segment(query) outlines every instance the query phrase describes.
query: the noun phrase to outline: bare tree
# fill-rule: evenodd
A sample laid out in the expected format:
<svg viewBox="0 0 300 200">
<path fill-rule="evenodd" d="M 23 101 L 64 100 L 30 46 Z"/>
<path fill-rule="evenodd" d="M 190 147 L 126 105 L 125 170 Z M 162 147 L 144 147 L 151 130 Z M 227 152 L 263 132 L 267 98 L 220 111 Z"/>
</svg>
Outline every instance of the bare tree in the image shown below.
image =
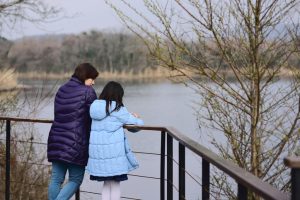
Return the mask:
<svg viewBox="0 0 300 200">
<path fill-rule="evenodd" d="M 103 32 L 91 31 L 73 35 L 49 35 L 42 37 L 31 37 L 11 42 L 5 40 L 1 42 L 0 39 L 0 60 L 3 56 L 7 65 L 13 66 L 17 72 L 34 75 L 37 76 L 36 72 L 56 73 L 59 75 L 65 73 L 72 73 L 74 66 L 83 61 L 92 63 L 99 67 L 99 70 L 109 72 L 133 72 L 137 74 L 144 71 L 147 66 L 149 68 L 155 65 L 148 59 L 147 50 L 141 41 L 137 37 L 131 33 L 117 32 Z"/>
<path fill-rule="evenodd" d="M 0 0 L 0 38 L 2 48 L 4 43 L 9 44 L 7 40 L 1 37 L 3 33 L 9 30 L 14 31 L 17 29 L 21 29 L 19 25 L 24 21 L 31 22 L 37 25 L 39 25 L 48 21 L 60 19 L 62 10 L 58 8 L 49 5 L 41 0 Z M 4 46 L 4 54 L 1 53 L 0 62 L 0 68 L 10 68 L 8 61 L 8 55 L 10 50 L 12 46 L 11 41 L 9 47 L 8 45 Z"/>
<path fill-rule="evenodd" d="M 300 117 L 299 96 L 299 82 L 296 75 L 300 68 L 292 65 L 291 58 L 298 52 L 292 36 L 298 35 L 299 12 L 295 12 L 299 7 L 299 1 L 295 0 L 280 1 L 276 0 L 227 0 L 223 1 L 207 0 L 167 0 L 163 1 L 151 0 L 144 0 L 144 11 L 140 10 L 128 0 L 120 0 L 124 4 L 118 7 L 110 1 L 105 2 L 112 7 L 126 26 L 143 40 L 151 55 L 163 66 L 177 72 L 176 77 L 187 84 L 195 86 L 201 97 L 199 116 L 199 123 L 201 127 L 213 128 L 215 132 L 211 137 L 211 142 L 219 153 L 225 158 L 230 160 L 262 179 L 283 190 L 288 189 L 287 169 L 283 166 L 282 158 L 288 154 L 292 153 L 299 144 L 299 121 Z M 214 181 L 218 186 L 225 190 L 219 193 L 233 196 L 232 188 L 222 185 L 223 181 Z M 251 199 L 259 198 L 252 194 Z M 219 139 L 225 137 L 226 143 Z"/>
<path fill-rule="evenodd" d="M 0 33 L 7 28 L 12 29 L 14 29 L 16 24 L 19 22 L 26 21 L 30 21 L 37 24 L 41 22 L 45 22 L 51 20 L 57 20 L 59 16 L 58 14 L 62 11 L 56 7 L 52 7 L 45 3 L 44 1 L 40 0 L 1 0 L 0 3 Z"/>
<path fill-rule="evenodd" d="M 13 199 L 43 199 L 47 198 L 47 187 L 49 175 L 48 168 L 43 165 L 45 158 L 38 153 L 36 148 L 33 144 L 33 140 L 36 135 L 32 124 L 24 126 L 17 124 L 19 125 L 12 124 L 13 128 L 11 142 L 12 147 L 11 150 L 11 194 L 10 194 Z M 38 24 L 38 23 L 57 16 L 59 9 L 50 7 L 41 0 L 0 0 L 0 35 L 1 35 L 6 28 L 13 29 L 17 23 L 25 20 Z M 12 44 L 0 36 L 1 42 L 6 48 L 1 50 L 0 63 L 0 67 L 1 71 L 0 76 L 0 81 L 2 84 L 0 90 L 0 115 L 5 116 L 18 116 L 27 100 L 21 101 L 19 95 L 20 91 L 16 90 L 17 86 L 17 76 L 13 69 L 8 65 L 7 58 Z M 5 144 L 3 137 L 5 130 L 4 122 L 0 121 L 0 172 L 1 176 L 0 183 L 0 194 L 1 198 L 4 197 L 5 180 L 3 174 L 5 174 Z M 33 101 L 35 109 L 31 109 L 30 114 L 31 114 L 37 110 L 41 100 L 41 92 L 37 92 L 37 98 L 31 100 Z"/>
<path fill-rule="evenodd" d="M 29 123 L 12 123 L 11 140 L 11 150 L 10 154 L 11 162 L 11 171 L 10 175 L 11 179 L 11 198 L 16 199 L 47 199 L 47 188 L 49 177 L 49 167 L 43 165 L 45 162 L 45 148 L 43 149 L 41 145 L 35 146 L 40 143 L 38 135 L 33 125 Z M 17 89 L 17 77 L 13 70 L 1 70 L 0 77 L 1 88 L 0 89 L 0 116 L 18 116 L 23 112 L 25 108 L 32 107 L 25 113 L 31 115 L 37 112 L 38 109 L 42 107 L 41 102 L 46 95 L 37 91 L 37 95 L 29 100 L 20 96 L 21 91 Z M 4 199 L 5 189 L 5 180 L 4 175 L 6 170 L 5 165 L 5 142 L 4 137 L 6 129 L 5 121 L 1 120 L 0 123 L 0 172 L 1 176 L 0 183 L 0 199 Z"/>
</svg>

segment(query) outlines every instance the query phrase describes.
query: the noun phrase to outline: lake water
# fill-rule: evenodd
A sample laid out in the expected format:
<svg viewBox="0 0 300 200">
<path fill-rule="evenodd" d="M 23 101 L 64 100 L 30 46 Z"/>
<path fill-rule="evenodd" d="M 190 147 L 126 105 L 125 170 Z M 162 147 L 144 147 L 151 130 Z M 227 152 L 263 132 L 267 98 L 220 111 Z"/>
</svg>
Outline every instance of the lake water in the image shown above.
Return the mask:
<svg viewBox="0 0 300 200">
<path fill-rule="evenodd" d="M 122 83 L 125 90 L 124 103 L 130 112 L 135 112 L 139 114 L 144 121 L 145 125 L 154 126 L 172 126 L 192 139 L 206 147 L 213 149 L 212 145 L 209 142 L 207 135 L 216 135 L 217 133 L 207 129 L 199 129 L 196 114 L 198 108 L 195 102 L 201 102 L 201 97 L 192 89 L 180 84 L 173 83 L 168 80 L 163 82 L 142 82 Z M 122 196 L 146 200 L 154 200 L 159 199 L 159 180 L 147 179 L 133 176 L 129 176 L 129 180 L 121 183 Z M 128 133 L 129 140 L 134 151 L 156 153 L 160 153 L 160 132 L 141 131 L 137 133 Z M 159 178 L 160 174 L 160 169 L 159 156 L 150 155 L 136 154 L 141 167 L 130 174 L 151 176 Z M 201 184 L 201 159 L 186 149 L 186 170 Z M 201 199 L 201 186 L 186 174 L 186 199 L 191 200 Z M 54 98 L 51 94 L 50 97 L 43 99 L 44 106 L 39 109 L 35 117 L 40 118 L 53 119 L 53 104 Z M 45 90 L 38 89 L 43 83 L 40 81 L 23 82 L 36 88 L 26 92 L 28 99 L 35 99 L 38 93 L 36 91 L 46 92 L 53 87 L 53 82 L 45 83 Z M 80 190 L 88 191 L 94 193 L 101 193 L 102 187 L 102 183 L 90 181 L 87 173 Z M 35 126 L 43 143 L 47 141 L 48 133 L 50 128 L 49 124 L 39 124 Z M 83 200 L 92 200 L 101 199 L 100 195 L 88 193 L 80 193 Z M 290 87 L 288 81 L 280 81 L 271 86 L 275 88 L 271 92 L 278 91 L 278 88 L 286 88 Z M 178 166 L 174 163 L 174 184 L 178 189 Z M 94 88 L 99 95 L 105 83 L 97 83 Z M 174 141 L 174 158 L 178 161 L 178 143 Z M 224 141 L 222 135 L 217 135 L 216 141 Z M 39 147 L 42 154 L 46 152 L 46 146 Z M 174 188 L 174 199 L 178 198 L 178 193 Z M 63 83 L 61 81 L 57 86 Z M 52 91 L 56 92 L 57 88 Z"/>
<path fill-rule="evenodd" d="M 199 96 L 192 89 L 180 84 L 173 83 L 169 81 L 154 83 L 145 83 L 141 82 L 137 83 L 123 83 L 125 92 L 124 103 L 130 112 L 135 112 L 139 114 L 144 121 L 145 125 L 158 126 L 172 126 L 193 139 L 206 146 L 208 145 L 206 140 L 199 130 L 196 118 L 196 114 L 197 106 L 192 102 L 201 100 Z M 122 196 L 140 199 L 151 200 L 159 199 L 159 180 L 146 179 L 133 176 L 129 176 L 129 180 L 121 183 Z M 129 140 L 134 151 L 151 152 L 156 153 L 160 153 L 160 132 L 142 131 L 136 133 L 128 133 Z M 135 154 L 140 163 L 140 168 L 130 173 L 132 174 L 143 175 L 155 177 L 159 177 L 160 173 L 159 156 L 139 154 Z M 187 150 L 186 161 L 186 167 L 190 174 L 200 181 L 199 175 L 201 171 L 201 159 L 200 159 Z M 201 187 L 193 180 L 188 176 L 186 176 L 186 191 L 187 199 L 197 199 L 201 197 Z M 53 103 L 54 97 L 51 96 L 43 100 L 45 105 L 35 114 L 37 118 L 53 119 Z M 90 181 L 87 173 L 80 190 L 100 193 L 102 188 L 102 183 Z M 27 91 L 27 95 L 30 100 L 36 98 L 38 89 L 43 83 L 39 81 L 24 82 L 36 89 Z M 36 127 L 40 136 L 42 141 L 46 143 L 50 125 L 46 124 L 38 124 Z M 89 200 L 100 199 L 99 195 L 84 193 L 80 193 L 83 200 Z M 178 167 L 174 163 L 174 184 L 178 189 Z M 94 86 L 98 96 L 99 95 L 105 83 L 99 83 Z M 174 159 L 178 160 L 177 153 L 178 143 L 174 141 Z M 45 85 L 44 92 L 51 88 L 53 83 L 49 83 Z M 178 194 L 174 188 L 174 198 L 177 198 Z M 46 147 L 42 145 L 43 152 L 45 153 Z"/>
</svg>

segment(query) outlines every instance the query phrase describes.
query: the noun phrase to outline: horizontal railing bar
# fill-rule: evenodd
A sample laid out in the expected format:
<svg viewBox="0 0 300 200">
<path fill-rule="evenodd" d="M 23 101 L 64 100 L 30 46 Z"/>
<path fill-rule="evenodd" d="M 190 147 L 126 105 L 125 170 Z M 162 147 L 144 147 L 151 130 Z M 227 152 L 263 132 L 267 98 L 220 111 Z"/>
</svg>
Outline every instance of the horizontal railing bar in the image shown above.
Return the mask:
<svg viewBox="0 0 300 200">
<path fill-rule="evenodd" d="M 85 193 L 92 194 L 101 195 L 101 193 L 94 192 L 82 190 L 80 190 L 81 193 Z M 140 200 L 142 199 L 138 199 L 130 197 L 121 196 L 121 198 L 126 199 L 136 200 Z"/>
<path fill-rule="evenodd" d="M 132 174 L 128 174 L 128 176 L 132 176 L 136 177 L 149 179 L 160 180 L 160 178 L 155 177 L 147 176 Z M 31 186 L 35 186 L 46 187 L 48 186 L 45 186 L 37 184 L 32 184 L 24 182 L 25 183 L 14 181 L 10 181 L 18 184 L 27 184 Z M 173 184 L 172 185 L 177 192 L 179 191 L 177 187 Z M 167 181 L 167 179 L 164 179 L 164 181 Z M 82 192 L 82 190 L 79 191 Z"/>
<path fill-rule="evenodd" d="M 11 182 L 18 184 L 25 184 L 31 186 L 37 186 L 46 188 L 49 186 L 47 185 L 32 184 L 25 182 L 20 182 L 11 180 Z M 101 193 L 92 192 L 90 191 L 80 190 L 80 193 L 87 193 L 101 195 Z M 125 197 L 123 195 L 121 198 L 128 199 L 137 200 L 141 200 L 139 199 L 129 197 Z M 174 188 L 176 188 L 174 189 L 178 191 L 178 187 L 177 189 L 175 185 L 173 185 Z M 14 193 L 10 194 L 13 195 L 13 194 Z"/>
<path fill-rule="evenodd" d="M 82 193 L 87 193 L 92 194 L 101 195 L 101 193 L 88 191 L 82 190 L 79 191 Z"/>
<path fill-rule="evenodd" d="M 138 177 L 152 179 L 158 180 L 161 178 L 157 177 L 154 177 L 141 175 L 133 174 L 127 174 L 130 176 Z"/>
<path fill-rule="evenodd" d="M 51 164 L 45 164 L 30 162 L 21 161 L 17 161 L 17 162 L 26 164 L 35 165 L 44 166 L 51 167 Z M 141 175 L 131 174 L 127 174 L 130 176 L 134 176 L 144 178 L 146 178 L 158 180 L 161 178 L 148 176 Z M 200 187 L 201 185 L 201 183 L 196 180 L 186 169 L 185 172 L 190 178 L 192 178 Z M 173 161 L 178 165 L 178 164 L 174 159 Z M 166 178 L 165 181 L 167 180 Z"/>
<path fill-rule="evenodd" d="M 122 126 L 127 129 L 134 129 L 145 130 L 160 131 L 166 131 L 166 128 L 165 127 L 151 126 L 141 126 L 127 125 Z M 161 134 L 160 132 L 159 134 Z"/>
<path fill-rule="evenodd" d="M 174 185 L 175 184 L 170 182 L 166 179 L 164 180 L 172 185 L 172 186 L 176 191 L 177 192 L 179 193 L 179 189 Z"/>
<path fill-rule="evenodd" d="M 30 118 L 12 117 L 0 116 L 0 120 L 6 120 L 22 122 L 27 122 L 44 123 L 53 123 L 53 120 L 45 119 L 38 119 Z M 133 128 L 137 128 L 143 130 L 163 131 L 165 130 L 165 127 L 153 126 L 140 126 L 124 125 L 123 127 L 127 129 Z"/>
<path fill-rule="evenodd" d="M 12 180 L 9 182 L 17 184 L 25 184 L 31 186 L 46 187 L 48 187 L 48 183 L 45 185 L 35 184 L 24 182 L 20 182 Z M 5 180 L 3 179 L 2 179 L 3 181 Z"/>
<path fill-rule="evenodd" d="M 48 186 L 48 184 L 45 185 L 33 184 L 25 182 L 20 182 L 11 180 L 12 183 L 21 184 L 25 184 L 31 186 L 37 186 L 47 188 Z M 83 190 L 80 190 L 81 193 L 87 193 L 101 195 L 101 193 L 92 192 Z M 127 199 L 138 200 L 142 200 L 140 199 L 133 198 L 129 197 L 126 197 L 122 196 L 121 198 Z M 10 194 L 13 195 L 13 193 Z"/>
<path fill-rule="evenodd" d="M 0 120 L 6 120 L 22 122 L 27 122 L 44 123 L 53 123 L 53 120 L 45 119 L 38 119 L 30 118 L 12 117 L 6 117 L 0 116 Z M 140 126 L 124 125 L 123 127 L 127 129 L 138 128 L 136 129 L 144 130 L 161 131 L 167 130 L 166 129 L 165 127 L 153 126 Z"/>
<path fill-rule="evenodd" d="M 26 164 L 25 163 L 32 165 L 36 165 L 43 166 L 51 167 L 51 164 L 45 164 L 30 162 L 21 161 L 17 161 L 17 162 L 22 163 Z M 156 177 L 146 176 L 145 176 L 133 174 L 129 174 L 127 175 L 134 176 L 135 176 L 143 178 L 149 178 L 156 179 L 156 180 L 161 178 Z M 185 173 L 191 178 L 200 186 L 201 186 L 201 183 L 196 180 L 185 168 Z M 176 162 L 174 163 L 178 165 L 177 161 L 173 159 L 173 161 Z"/>
<path fill-rule="evenodd" d="M 160 178 L 153 177 L 149 176 L 138 175 L 132 174 L 127 174 L 130 176 L 134 176 L 143 178 L 147 178 L 151 179 L 160 180 Z M 176 191 L 179 192 L 179 189 L 172 183 L 171 183 L 173 187 L 173 189 L 174 187 Z M 163 180 L 168 182 L 168 180 L 166 179 Z"/>
<path fill-rule="evenodd" d="M 11 140 L 11 142 L 27 143 L 35 144 L 46 145 L 48 144 L 46 143 L 33 141 L 17 140 Z M 145 152 L 133 151 L 135 153 L 140 154 L 153 155 L 157 155 L 157 156 L 161 154 L 157 153 Z M 6 141 L 6 139 L 0 139 L 0 141 Z"/>
<path fill-rule="evenodd" d="M 29 118 L 13 117 L 6 117 L 0 116 L 0 120 L 8 120 L 13 121 L 24 122 L 28 122 L 43 123 L 53 123 L 53 120 L 45 119 L 37 119 Z"/>
<path fill-rule="evenodd" d="M 32 162 L 20 161 L 14 161 L 16 162 L 25 164 L 34 165 L 45 166 L 49 167 L 53 165 L 49 164 L 44 164 Z"/>
<path fill-rule="evenodd" d="M 132 174 L 127 174 L 130 176 L 134 176 L 144 178 L 155 179 L 155 180 L 159 179 L 160 181 L 160 178 L 152 177 L 148 176 L 144 176 Z M 174 187 L 177 192 L 180 190 L 173 184 L 172 183 L 173 189 Z M 164 181 L 168 182 L 167 178 L 166 180 L 165 178 Z"/>
<path fill-rule="evenodd" d="M 289 195 L 278 190 L 267 183 L 262 181 L 262 180 L 231 162 L 220 157 L 219 156 L 203 146 L 181 133 L 173 127 L 167 127 L 145 126 L 139 126 L 125 125 L 124 128 L 129 129 L 147 130 L 158 131 L 165 131 L 185 146 L 196 154 L 226 173 L 233 178 L 238 182 L 259 195 L 264 198 L 271 199 L 289 199 Z M 0 117 L 0 120 L 22 121 L 27 122 L 50 123 L 54 120 L 38 119 L 30 119 L 7 117 Z"/>
<path fill-rule="evenodd" d="M 160 181 L 160 178 L 153 177 L 147 176 L 136 175 L 132 174 L 128 174 L 129 176 L 133 176 L 145 178 L 154 179 L 158 180 L 159 179 Z M 178 192 L 179 192 L 179 190 L 174 184 L 170 182 L 166 179 L 163 180 L 166 181 L 170 183 L 171 183 L 172 187 Z"/>
<path fill-rule="evenodd" d="M 135 151 L 131 151 L 134 153 L 140 154 L 153 155 L 160 156 L 160 154 L 158 153 L 145 152 Z"/>
<path fill-rule="evenodd" d="M 185 169 L 184 168 L 185 173 L 197 183 L 198 183 L 199 186 L 202 186 L 202 184 L 193 177 L 190 173 L 190 172 Z M 174 159 L 172 159 L 174 163 L 178 166 L 179 166 L 179 162 L 177 161 L 173 158 Z"/>
<path fill-rule="evenodd" d="M 32 141 L 18 140 L 9 140 L 12 142 L 27 143 L 38 144 L 43 145 L 47 145 L 47 143 Z M 0 141 L 6 141 L 6 139 L 0 139 Z"/>
</svg>

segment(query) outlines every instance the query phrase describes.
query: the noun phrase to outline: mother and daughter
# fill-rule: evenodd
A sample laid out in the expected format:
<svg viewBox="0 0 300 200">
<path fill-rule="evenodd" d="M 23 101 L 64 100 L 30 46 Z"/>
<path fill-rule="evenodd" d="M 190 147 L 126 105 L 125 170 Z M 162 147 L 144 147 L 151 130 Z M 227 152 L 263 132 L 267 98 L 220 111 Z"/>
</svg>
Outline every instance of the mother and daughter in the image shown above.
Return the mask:
<svg viewBox="0 0 300 200">
<path fill-rule="evenodd" d="M 60 87 L 55 97 L 54 108 L 54 120 L 49 133 L 47 153 L 48 161 L 52 163 L 52 170 L 51 179 L 48 190 L 48 200 L 69 200 L 77 190 L 83 181 L 85 170 L 90 174 L 90 179 L 94 181 L 103 181 L 102 200 L 116 200 L 120 199 L 120 181 L 128 180 L 127 173 L 137 168 L 138 163 L 130 148 L 129 144 L 123 129 L 123 125 L 127 124 L 140 125 L 144 124 L 137 114 L 129 112 L 123 104 L 123 99 L 124 91 L 122 87 L 119 83 L 112 81 L 106 84 L 101 93 L 98 99 L 93 88 L 94 82 L 98 75 L 97 71 L 90 63 L 82 63 L 76 67 L 75 71 L 70 80 Z M 66 172 L 68 172 L 68 181 L 63 185 L 65 178 Z"/>
</svg>

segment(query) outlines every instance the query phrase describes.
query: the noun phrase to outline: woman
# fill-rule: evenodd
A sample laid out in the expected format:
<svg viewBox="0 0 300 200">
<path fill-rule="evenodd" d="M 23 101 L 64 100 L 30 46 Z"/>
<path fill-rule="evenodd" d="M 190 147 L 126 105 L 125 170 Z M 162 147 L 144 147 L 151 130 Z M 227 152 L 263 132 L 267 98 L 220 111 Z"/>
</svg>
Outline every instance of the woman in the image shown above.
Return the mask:
<svg viewBox="0 0 300 200">
<path fill-rule="evenodd" d="M 92 85 L 94 85 L 94 81 L 98 75 L 97 71 L 90 63 L 82 63 L 76 67 L 75 71 L 70 80 L 59 88 L 55 98 L 54 109 L 54 121 L 51 127 L 48 139 L 47 157 L 49 162 L 52 162 L 52 172 L 51 179 L 48 190 L 48 200 L 67 200 L 71 198 L 81 184 L 84 176 L 85 168 L 88 158 L 88 152 L 89 136 L 91 124 L 91 119 L 89 115 L 89 109 L 91 104 L 97 97 Z M 69 175 L 69 179 L 62 189 L 61 186 L 65 179 L 65 175 L 68 170 Z"/>
</svg>

